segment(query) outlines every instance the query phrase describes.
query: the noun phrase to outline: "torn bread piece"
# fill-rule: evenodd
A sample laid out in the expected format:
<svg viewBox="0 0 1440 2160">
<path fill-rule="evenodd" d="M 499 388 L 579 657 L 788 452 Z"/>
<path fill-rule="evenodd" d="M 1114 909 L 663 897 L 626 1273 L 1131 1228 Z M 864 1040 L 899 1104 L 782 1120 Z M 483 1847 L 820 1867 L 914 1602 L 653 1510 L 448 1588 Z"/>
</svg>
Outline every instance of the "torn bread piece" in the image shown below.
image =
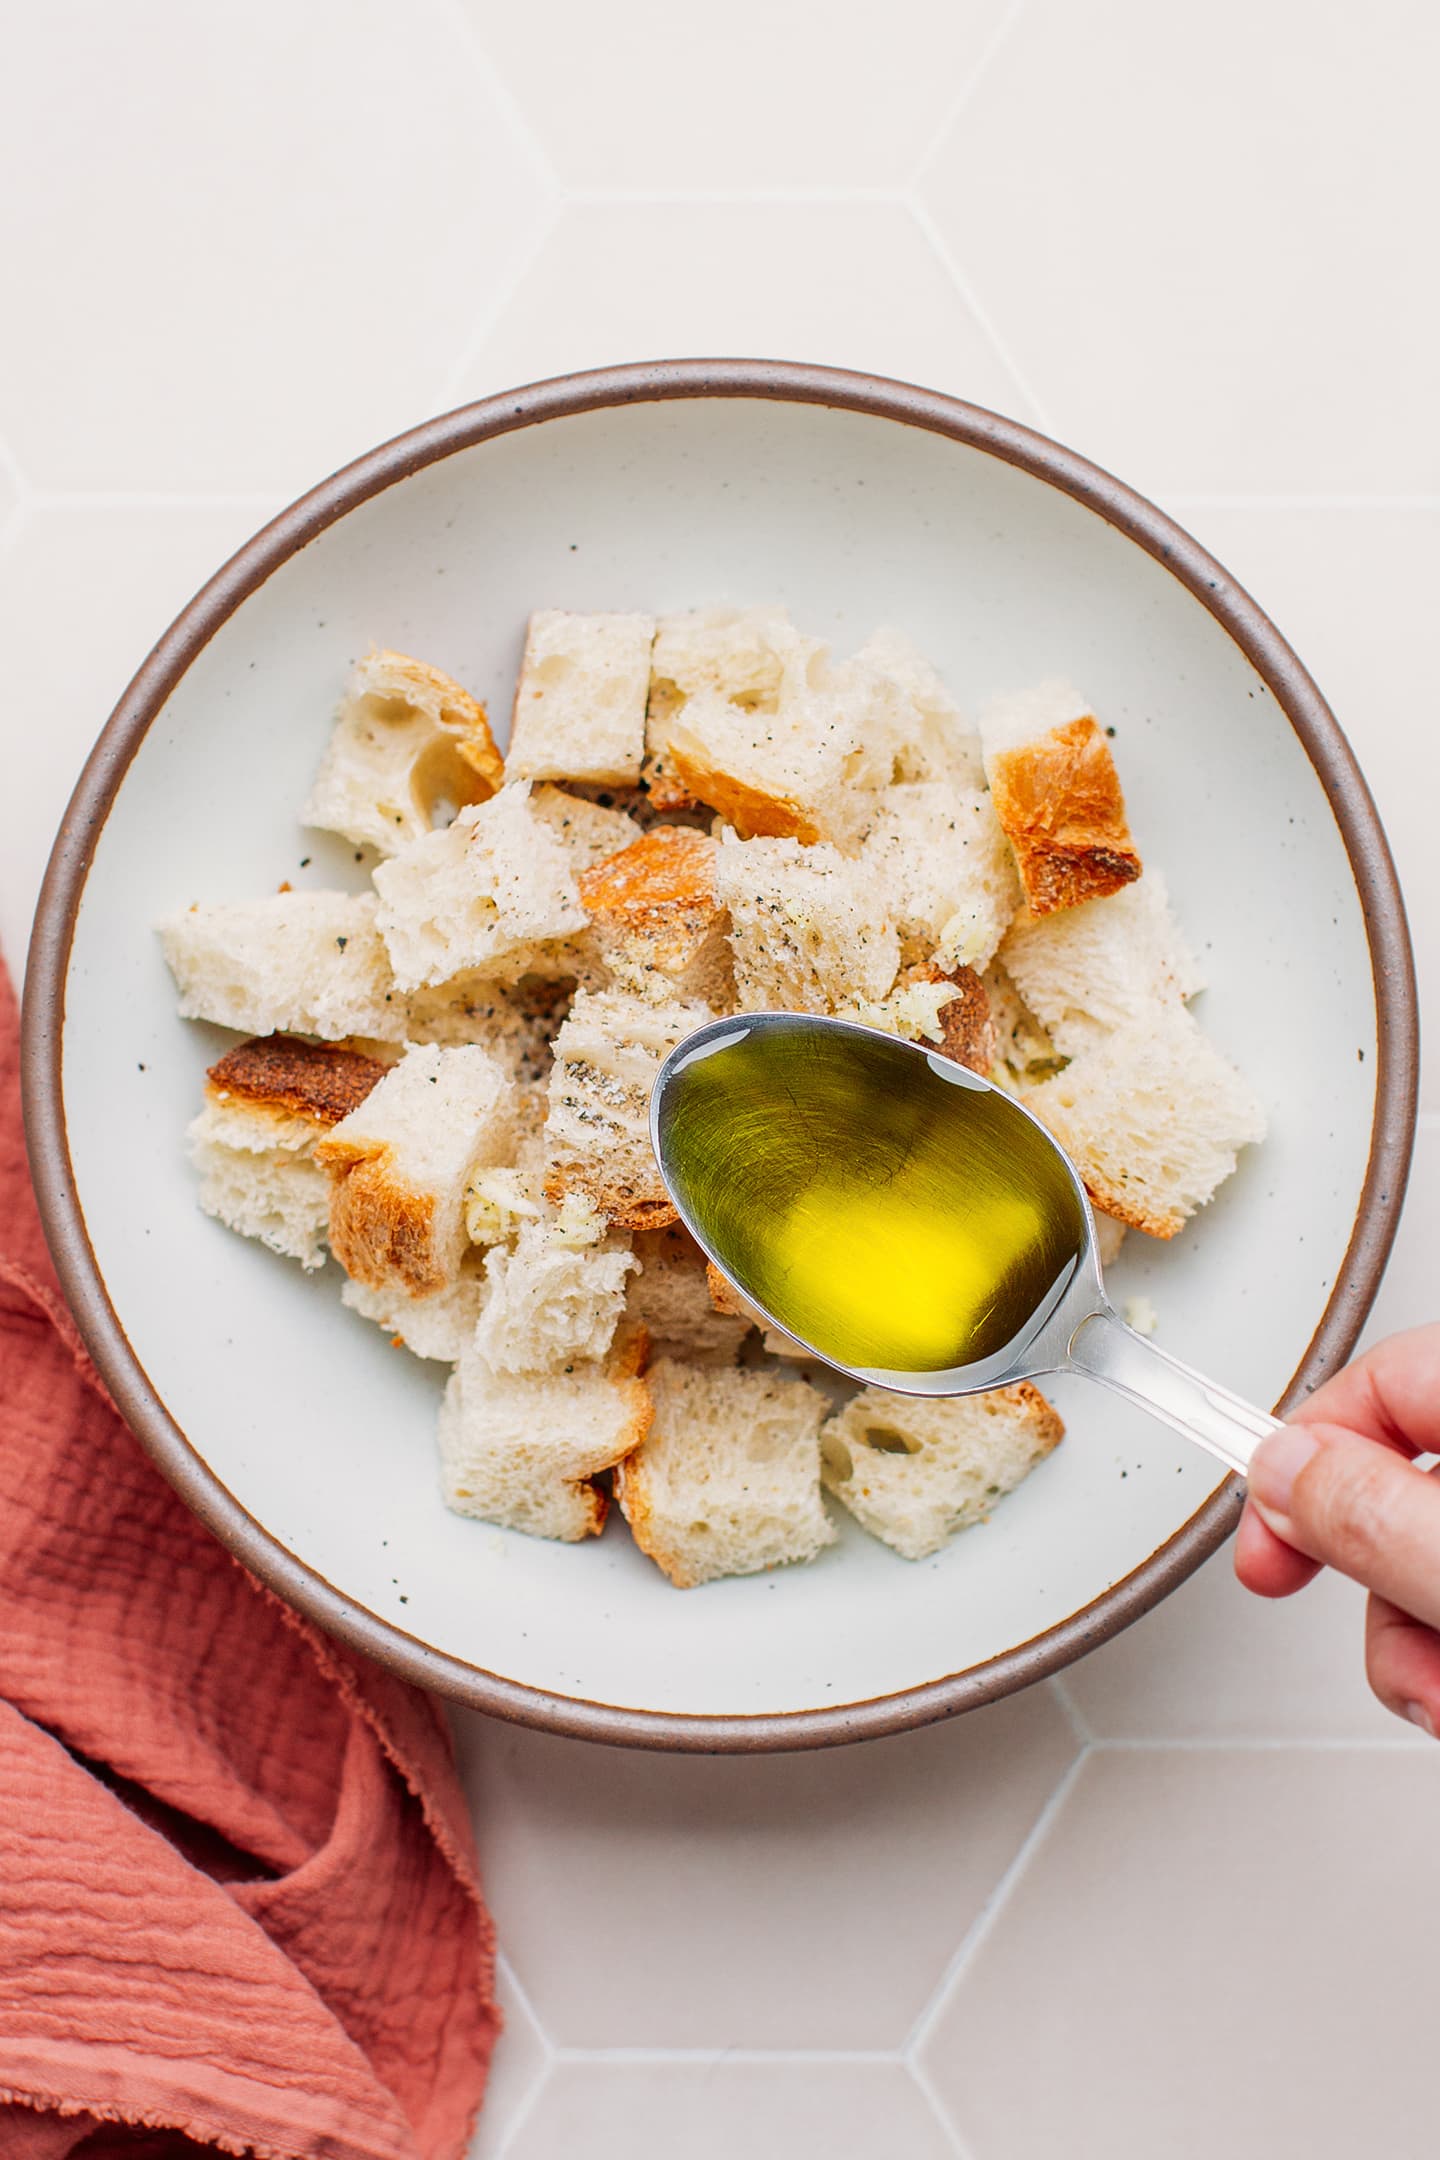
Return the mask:
<svg viewBox="0 0 1440 2160">
<path fill-rule="evenodd" d="M 775 1008 L 826 1014 L 860 1000 L 885 998 L 894 982 L 901 952 L 897 933 L 884 912 L 884 899 L 863 866 L 826 844 L 803 846 L 794 839 L 741 840 L 725 832 L 715 862 L 715 897 L 729 913 L 738 1007 L 744 1012 Z"/>
<path fill-rule="evenodd" d="M 709 1289 L 705 1256 L 688 1232 L 678 1223 L 659 1230 L 636 1232 L 632 1247 L 639 1271 L 631 1278 L 626 1297 L 626 1316 L 645 1328 L 657 1356 L 670 1356 L 696 1364 L 733 1365 L 750 1330 L 750 1321 L 713 1305 Z"/>
<path fill-rule="evenodd" d="M 440 986 L 464 975 L 514 981 L 525 974 L 566 976 L 573 956 L 567 942 L 588 929 L 589 920 L 579 901 L 576 876 L 597 854 L 626 845 L 638 835 L 629 819 L 549 788 L 535 790 L 526 782 L 507 786 L 487 802 L 462 811 L 450 827 L 424 836 L 374 870 L 378 921 L 398 983 L 407 991 Z"/>
<path fill-rule="evenodd" d="M 884 999 L 857 1004 L 839 1015 L 933 1049 L 988 1078 L 996 1058 L 996 1033 L 985 983 L 975 969 L 963 968 L 948 973 L 931 962 L 902 969 L 892 990 Z"/>
<path fill-rule="evenodd" d="M 198 1203 L 207 1214 L 311 1270 L 324 1264 L 330 1181 L 314 1161 L 314 1143 L 362 1103 L 385 1074 L 385 1064 L 352 1050 L 274 1035 L 238 1044 L 208 1070 L 204 1107 L 187 1131 L 189 1154 L 200 1176 Z"/>
<path fill-rule="evenodd" d="M 721 1012 L 733 1004 L 733 970 L 727 934 L 728 917 L 714 890 L 717 844 L 710 836 L 687 827 L 659 826 L 578 876 L 579 896 L 593 927 L 599 957 L 618 989 L 656 1000 L 699 997 Z"/>
<path fill-rule="evenodd" d="M 396 988 L 386 948 L 377 928 L 375 896 L 327 891 L 290 891 L 249 902 L 199 904 L 158 924 L 163 953 L 179 990 L 179 1013 L 260 1037 L 278 1032 L 311 1035 L 331 1040 L 351 1037 L 403 1040 L 406 1004 Z"/>
<path fill-rule="evenodd" d="M 522 1088 L 544 1087 L 550 1070 L 550 1043 L 567 1010 L 572 992 L 568 980 L 534 977 L 507 986 L 487 977 L 467 974 L 410 994 L 406 1001 L 405 1038 L 409 1043 L 448 1046 L 477 1045 L 488 1050 L 506 1065 Z"/>
<path fill-rule="evenodd" d="M 626 1279 L 638 1265 L 625 1243 L 615 1235 L 581 1243 L 564 1228 L 541 1217 L 521 1223 L 513 1249 L 494 1244 L 484 1261 L 488 1295 L 475 1335 L 476 1346 L 494 1372 L 539 1373 L 559 1371 L 574 1363 L 599 1361 L 608 1353 L 626 1304 Z"/>
<path fill-rule="evenodd" d="M 860 858 L 873 890 L 884 894 L 886 908 L 900 936 L 903 957 L 911 961 L 933 957 L 944 967 L 984 968 L 998 947 L 1021 899 L 1013 852 L 987 793 L 942 782 L 919 782 L 891 786 L 883 792 Z"/>
<path fill-rule="evenodd" d="M 545 1139 L 547 1196 L 558 1203 L 571 1191 L 585 1195 L 617 1228 L 661 1228 L 676 1218 L 649 1143 L 650 1092 L 663 1060 L 682 1038 L 716 1016 L 700 1001 L 657 1004 L 616 991 L 580 991 L 555 1041 Z"/>
<path fill-rule="evenodd" d="M 333 731 L 300 821 L 391 855 L 467 804 L 484 801 L 501 787 L 504 768 L 483 706 L 438 669 L 395 651 L 371 651 L 354 668 Z"/>
<path fill-rule="evenodd" d="M 479 1253 L 466 1254 L 452 1283 L 426 1296 L 414 1297 L 393 1280 L 380 1290 L 348 1276 L 341 1288 L 342 1304 L 378 1325 L 398 1345 L 419 1358 L 454 1364 L 473 1343 L 487 1291 Z"/>
<path fill-rule="evenodd" d="M 985 970 L 982 980 L 987 995 L 996 1046 L 995 1062 L 987 1076 L 1011 1090 L 1044 1079 L 1064 1061 L 1034 1014 L 1030 1012 L 1002 961 L 996 960 Z"/>
<path fill-rule="evenodd" d="M 1066 684 L 1052 681 L 1030 691 L 995 702 L 981 718 L 985 764 L 997 817 L 1011 843 L 1031 914 L 1042 916 L 1115 891 L 1139 878 L 1143 867 L 1127 825 L 1123 793 L 1106 737 L 1079 694 Z"/>
<path fill-rule="evenodd" d="M 1036 916 L 1024 910 L 1011 925 L 1001 946 L 1001 959 L 1027 1007 L 1039 1018 L 1057 1052 L 1070 1058 L 1092 1045 L 1105 1033 L 1143 1015 L 1155 1003 L 1187 1001 L 1205 986 L 1203 977 L 1171 913 L 1163 878 L 1154 869 L 1122 890 L 1052 914 Z"/>
<path fill-rule="evenodd" d="M 329 1240 L 333 1254 L 349 1275 L 377 1290 L 400 1286 L 416 1298 L 431 1295 L 455 1281 L 468 1246 L 464 1214 L 466 1186 L 477 1167 L 504 1160 L 516 1141 L 514 1085 L 504 1066 L 482 1047 L 412 1046 L 358 1107 L 316 1145 L 316 1159 L 332 1176 Z"/>
<path fill-rule="evenodd" d="M 742 837 L 795 838 L 807 845 L 826 840 L 852 853 L 858 847 L 873 816 L 877 796 L 893 775 L 897 707 L 904 702 L 894 683 L 866 668 L 830 665 L 818 649 L 798 652 L 786 665 L 775 709 L 749 710 L 713 690 L 698 691 L 667 725 L 668 764 L 681 786 L 717 811 Z"/>
<path fill-rule="evenodd" d="M 674 773 L 669 754 L 669 730 L 689 699 L 703 693 L 716 695 L 749 712 L 774 712 L 778 707 L 785 667 L 820 651 L 819 641 L 801 638 L 784 609 L 715 607 L 660 617 L 652 650 L 643 778 L 654 803 L 663 808 L 683 809 L 695 801 Z"/>
<path fill-rule="evenodd" d="M 984 786 L 984 774 L 979 735 L 960 711 L 938 672 L 901 631 L 884 625 L 871 634 L 853 657 L 853 665 L 867 668 L 892 682 L 903 694 L 905 705 L 900 707 L 892 738 L 897 782 L 943 781 L 966 789 Z"/>
<path fill-rule="evenodd" d="M 452 1511 L 537 1536 L 571 1543 L 600 1532 L 609 1502 L 591 1480 L 640 1446 L 650 1428 L 652 1409 L 647 1383 L 635 1375 L 644 1348 L 635 1342 L 603 1364 L 577 1364 L 570 1372 L 519 1375 L 495 1373 L 473 1345 L 462 1355 L 446 1388 L 438 1425 L 442 1496 Z"/>
<path fill-rule="evenodd" d="M 679 1588 L 693 1587 L 721 1576 L 751 1573 L 784 1563 L 810 1560 L 837 1536 L 821 1498 L 818 1435 L 829 1399 L 801 1378 L 757 1369 L 716 1369 L 659 1358 L 646 1375 L 655 1412 L 644 1446 L 628 1455 L 616 1471 L 616 1497 L 637 1544 Z"/>
<path fill-rule="evenodd" d="M 1251 1087 L 1213 1045 L 1182 1003 L 1156 1003 L 1144 1015 L 1102 1036 L 1053 1077 L 1023 1091 L 1021 1099 L 1071 1156 L 1096 1206 L 1136 1229 L 1170 1239 L 1235 1169 L 1238 1149 L 1264 1138 L 1265 1118 Z"/>
<path fill-rule="evenodd" d="M 654 618 L 640 613 L 581 614 L 552 610 L 531 615 L 515 697 L 505 775 L 512 780 L 559 780 L 618 785 L 638 782 L 642 764 Z"/>
<path fill-rule="evenodd" d="M 1014 1489 L 1063 1437 L 1063 1423 L 1044 1397 L 1028 1382 L 986 1393 L 930 1399 L 901 1396 L 871 1388 L 860 1392 L 826 1423 L 821 1433 L 822 1481 L 864 1528 L 907 1559 L 918 1560 L 938 1552 L 955 1532 L 984 1519 L 1001 1496 Z"/>
</svg>

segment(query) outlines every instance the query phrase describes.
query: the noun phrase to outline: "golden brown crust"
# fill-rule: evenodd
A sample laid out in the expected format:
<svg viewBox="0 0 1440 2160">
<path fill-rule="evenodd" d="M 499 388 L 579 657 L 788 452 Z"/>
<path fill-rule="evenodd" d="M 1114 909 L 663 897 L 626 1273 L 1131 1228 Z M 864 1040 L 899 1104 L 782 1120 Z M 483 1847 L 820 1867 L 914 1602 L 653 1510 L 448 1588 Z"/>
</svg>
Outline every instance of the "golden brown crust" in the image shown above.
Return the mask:
<svg viewBox="0 0 1440 2160">
<path fill-rule="evenodd" d="M 706 1260 L 706 1278 L 711 1304 L 717 1312 L 753 1322 L 754 1316 L 751 1308 L 718 1267 L 711 1261 Z"/>
<path fill-rule="evenodd" d="M 666 752 L 671 768 L 691 794 L 718 812 L 743 839 L 759 837 L 792 837 L 809 846 L 827 837 L 810 812 L 791 798 L 767 794 L 687 753 L 673 741 Z"/>
<path fill-rule="evenodd" d="M 581 872 L 577 880 L 581 903 L 598 924 L 652 936 L 677 928 L 699 934 L 707 931 L 722 911 L 715 899 L 715 861 L 719 847 L 711 837 L 690 827 L 660 825 L 591 868 Z"/>
<path fill-rule="evenodd" d="M 252 1039 L 231 1048 L 207 1073 L 206 1095 L 214 1102 L 233 1100 L 274 1112 L 307 1119 L 325 1128 L 336 1125 L 363 1102 L 388 1069 L 383 1062 L 350 1049 L 330 1044 L 309 1042 L 281 1033 Z"/>
<path fill-rule="evenodd" d="M 388 1146 L 360 1157 L 321 1141 L 316 1150 L 317 1159 L 332 1172 L 329 1242 L 334 1257 L 352 1278 L 380 1290 L 399 1280 L 414 1297 L 426 1296 L 444 1288 L 448 1278 L 435 1250 L 436 1197 L 415 1190 L 393 1174 L 393 1150 Z"/>
<path fill-rule="evenodd" d="M 1051 1453 L 1065 1435 L 1064 1422 L 1048 1400 L 1031 1382 L 1023 1381 L 995 1392 L 1009 1398 L 1030 1427 L 1038 1446 L 1044 1454 Z"/>
<path fill-rule="evenodd" d="M 605 1180 L 596 1169 L 584 1163 L 567 1163 L 552 1167 L 542 1180 L 545 1197 L 557 1204 L 572 1190 L 584 1194 L 613 1227 L 628 1230 L 651 1230 L 664 1228 L 679 1220 L 677 1211 L 666 1195 L 637 1192 L 632 1181 Z"/>
<path fill-rule="evenodd" d="M 1104 733 L 1093 718 L 1085 715 L 990 760 L 991 795 L 998 819 L 1011 843 L 1030 910 L 1038 917 L 1116 891 L 1140 876 L 1143 867 L 1127 825 L 1122 787 Z"/>
<path fill-rule="evenodd" d="M 1131 1228 L 1163 1240 L 1169 1240 L 1179 1233 L 1188 1218 L 1179 1208 L 1159 1214 L 1150 1211 L 1127 1194 L 1123 1186 L 1112 1183 L 1076 1162 L 1092 1205 Z"/>
<path fill-rule="evenodd" d="M 621 1461 L 615 1469 L 615 1496 L 637 1547 L 658 1566 L 675 1588 L 695 1587 L 697 1578 L 663 1542 L 655 1527 L 655 1513 L 650 1497 L 642 1453 L 634 1453 Z"/>
<path fill-rule="evenodd" d="M 492 735 L 486 708 L 451 678 L 429 664 L 393 650 L 381 649 L 370 655 L 369 668 L 396 680 L 393 690 L 374 688 L 377 695 L 412 693 L 417 704 L 434 709 L 441 727 L 452 737 L 458 754 L 486 787 L 472 799 L 485 800 L 504 784 L 504 762 Z"/>
</svg>

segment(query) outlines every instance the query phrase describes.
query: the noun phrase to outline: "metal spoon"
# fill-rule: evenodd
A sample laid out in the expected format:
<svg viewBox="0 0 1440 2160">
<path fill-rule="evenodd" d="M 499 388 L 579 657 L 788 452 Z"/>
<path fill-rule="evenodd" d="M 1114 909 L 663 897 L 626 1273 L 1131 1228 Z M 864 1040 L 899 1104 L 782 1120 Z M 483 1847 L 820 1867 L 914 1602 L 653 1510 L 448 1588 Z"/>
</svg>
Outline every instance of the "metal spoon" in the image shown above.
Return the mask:
<svg viewBox="0 0 1440 2160">
<path fill-rule="evenodd" d="M 1035 1118 L 1002 1090 L 941 1054 L 850 1022 L 778 1011 L 716 1020 L 687 1036 L 663 1063 L 651 1097 L 650 1136 L 665 1185 L 685 1225 L 728 1281 L 774 1326 L 849 1377 L 899 1393 L 927 1396 L 974 1393 L 1057 1372 L 1081 1372 L 1148 1411 L 1243 1474 L 1255 1446 L 1279 1421 L 1160 1350 L 1118 1318 L 1103 1288 L 1090 1203 L 1075 1166 Z M 905 1322 L 919 1284 L 927 1310 L 943 1310 L 950 1283 L 943 1267 L 973 1189 L 987 1201 L 965 1257 L 967 1287 L 984 1278 L 971 1321 L 954 1336 L 955 1357 L 908 1344 Z M 843 1331 L 816 1284 L 824 1278 L 863 1315 L 853 1342 L 883 1349 L 877 1363 L 849 1362 L 837 1353 Z M 995 1220 L 1006 1229 L 992 1287 L 987 1274 Z M 904 1255 L 878 1256 L 894 1224 L 903 1225 Z M 903 1279 L 902 1256 L 912 1271 L 912 1293 L 885 1297 Z M 807 1211 L 807 1196 L 829 1194 L 830 1212 Z M 938 1256 L 915 1275 L 914 1251 Z"/>
</svg>

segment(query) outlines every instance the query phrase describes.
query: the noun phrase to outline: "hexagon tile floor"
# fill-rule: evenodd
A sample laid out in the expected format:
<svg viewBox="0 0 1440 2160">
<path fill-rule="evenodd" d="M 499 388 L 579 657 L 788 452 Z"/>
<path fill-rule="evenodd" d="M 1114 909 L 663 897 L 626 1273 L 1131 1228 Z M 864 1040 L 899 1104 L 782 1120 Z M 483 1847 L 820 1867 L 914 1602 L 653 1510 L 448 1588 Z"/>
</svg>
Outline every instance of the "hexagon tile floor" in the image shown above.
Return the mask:
<svg viewBox="0 0 1440 2160">
<path fill-rule="evenodd" d="M 1440 1020 L 1440 857 L 1431 835 L 1440 764 L 1430 623 L 1440 579 L 1440 440 L 1432 416 L 1440 301 L 1432 274 L 1440 15 L 1427 0 L 1215 0 L 1203 13 L 1122 0 L 739 0 L 707 13 L 656 0 L 502 8 L 496 0 L 55 0 L 7 9 L 0 241 L 11 332 L 0 344 L 0 612 L 10 821 L 0 863 L 0 936 L 18 962 L 50 837 L 83 754 L 130 671 L 183 599 L 276 506 L 349 456 L 427 413 L 515 381 L 618 358 L 734 351 L 822 359 L 926 381 L 1035 422 L 1158 497 L 1237 573 L 1305 654 L 1355 744 L 1389 828 L 1413 914 L 1426 1014 Z M 595 1750 L 462 1716 L 456 1722 L 501 1939 L 508 2021 L 474 2155 L 519 2160 L 779 2159 L 1156 2160 L 1418 2160 L 1433 2153 L 1440 1752 L 1375 1709 L 1362 1684 L 1358 1596 L 1333 1580 L 1274 1610 L 1243 1597 L 1223 1555 L 1161 1609 L 1057 1684 L 921 1735 L 815 1757 L 688 1760 Z M 1440 1094 L 1427 1076 L 1415 1182 L 1371 1335 L 1433 1316 L 1440 1268 Z"/>
</svg>

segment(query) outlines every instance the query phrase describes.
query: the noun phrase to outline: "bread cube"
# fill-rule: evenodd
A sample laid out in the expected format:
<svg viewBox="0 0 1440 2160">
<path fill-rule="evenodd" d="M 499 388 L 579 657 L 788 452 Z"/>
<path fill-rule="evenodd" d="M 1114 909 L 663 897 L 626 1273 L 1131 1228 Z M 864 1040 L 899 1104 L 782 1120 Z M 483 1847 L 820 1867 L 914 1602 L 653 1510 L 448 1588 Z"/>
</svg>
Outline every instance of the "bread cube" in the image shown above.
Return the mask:
<svg viewBox="0 0 1440 2160">
<path fill-rule="evenodd" d="M 425 835 L 376 869 L 377 921 L 399 984 L 407 991 L 442 985 L 462 975 L 512 981 L 525 974 L 565 975 L 569 970 L 567 941 L 587 929 L 589 919 L 580 904 L 575 876 L 613 834 L 616 849 L 638 835 L 628 819 L 549 789 L 535 790 L 525 783 L 505 786 L 492 800 L 461 812 L 450 828 Z"/>
<path fill-rule="evenodd" d="M 1038 1016 L 1059 1054 L 1073 1057 L 1108 1031 L 1142 1015 L 1155 1003 L 1187 1000 L 1204 987 L 1203 977 L 1174 920 L 1161 874 L 1153 870 L 1125 889 L 1060 912 L 1038 917 L 1025 910 L 1013 921 L 1001 947 L 1001 958 L 1027 1006 Z"/>
<path fill-rule="evenodd" d="M 301 817 L 305 825 L 335 832 L 387 855 L 430 831 L 439 816 L 492 796 L 503 783 L 503 765 L 483 707 L 457 684 L 436 669 L 398 652 L 383 650 L 370 652 L 354 669 L 332 734 Z"/>
<path fill-rule="evenodd" d="M 360 1106 L 316 1144 L 316 1159 L 331 1175 L 329 1243 L 345 1272 L 376 1290 L 400 1287 L 419 1298 L 441 1291 L 455 1280 L 468 1245 L 463 1208 L 467 1184 L 477 1168 L 506 1159 L 516 1140 L 513 1082 L 502 1064 L 481 1047 L 411 1047 Z"/>
<path fill-rule="evenodd" d="M 164 955 L 179 990 L 179 1013 L 260 1037 L 283 1031 L 327 1038 L 403 1039 L 405 1011 L 376 922 L 375 896 L 313 890 L 282 892 L 251 902 L 201 904 L 165 919 L 158 927 Z"/>
<path fill-rule="evenodd" d="M 689 699 L 701 693 L 715 694 L 748 712 L 776 712 L 786 666 L 820 651 L 819 641 L 802 638 L 783 609 L 766 607 L 743 609 L 719 607 L 660 617 L 652 653 L 643 778 L 654 802 L 662 808 L 682 808 L 695 801 L 674 773 L 669 754 L 669 730 Z"/>
<path fill-rule="evenodd" d="M 479 1254 L 466 1254 L 453 1281 L 429 1295 L 415 1297 L 393 1279 L 380 1289 L 348 1276 L 341 1288 L 342 1304 L 378 1325 L 398 1345 L 423 1359 L 455 1364 L 472 1344 L 487 1292 Z"/>
<path fill-rule="evenodd" d="M 733 1365 L 750 1328 L 750 1321 L 716 1309 L 710 1297 L 705 1256 L 683 1226 L 673 1224 L 663 1229 L 635 1233 L 633 1248 L 638 1272 L 632 1277 L 626 1293 L 626 1318 L 643 1327 L 657 1356 L 671 1356 L 696 1364 Z"/>
<path fill-rule="evenodd" d="M 1074 1162 L 1096 1206 L 1131 1226 L 1161 1238 L 1171 1238 L 1234 1170 L 1239 1148 L 1264 1138 L 1265 1115 L 1248 1084 L 1212 1044 L 1179 1001 L 1153 1004 L 1143 1015 L 1101 1036 L 1053 1077 L 1021 1093 L 1025 1105 L 1051 1131 Z"/>
<path fill-rule="evenodd" d="M 983 786 L 984 775 L 979 736 L 962 714 L 939 674 L 903 633 L 887 626 L 874 631 L 853 657 L 853 665 L 869 669 L 892 683 L 905 698 L 892 737 L 897 782 L 942 781 L 965 789 Z"/>
<path fill-rule="evenodd" d="M 883 894 L 907 961 L 935 958 L 943 968 L 983 968 L 994 954 L 1021 900 L 1013 853 L 987 793 L 941 781 L 896 784 L 884 790 L 860 856 L 871 890 Z"/>
<path fill-rule="evenodd" d="M 385 1075 L 385 1064 L 353 1051 L 277 1035 L 237 1045 L 208 1071 L 204 1109 L 188 1128 L 189 1153 L 200 1175 L 199 1202 L 204 1212 L 311 1270 L 324 1264 L 330 1182 L 314 1160 L 315 1142 L 362 1102 Z"/>
<path fill-rule="evenodd" d="M 965 967 L 948 974 L 931 962 L 902 969 L 891 992 L 882 1000 L 859 1003 L 843 1012 L 842 1016 L 933 1049 L 988 1078 L 996 1057 L 996 1033 L 985 983 L 976 971 Z"/>
<path fill-rule="evenodd" d="M 578 876 L 579 896 L 593 926 L 598 954 L 618 989 L 657 1001 L 697 996 L 721 1011 L 733 1000 L 733 976 L 725 911 L 715 896 L 716 841 L 688 827 L 661 826 Z"/>
<path fill-rule="evenodd" d="M 512 780 L 564 780 L 621 785 L 638 782 L 643 758 L 653 617 L 636 613 L 588 615 L 544 610 L 531 616 L 515 697 L 505 775 Z"/>
<path fill-rule="evenodd" d="M 725 834 L 715 864 L 715 898 L 730 914 L 737 1001 L 742 1012 L 780 1008 L 827 1014 L 858 1000 L 884 998 L 894 982 L 901 954 L 897 933 L 883 912 L 884 899 L 863 866 L 826 844 L 803 846 L 793 839 L 740 840 Z"/>
<path fill-rule="evenodd" d="M 1028 907 L 1039 917 L 1118 890 L 1139 877 L 1143 867 L 1128 828 L 1122 790 L 1106 737 L 1078 693 L 1065 683 L 1053 682 L 994 703 L 981 718 L 985 763 L 997 817 L 1012 845 Z"/>
<path fill-rule="evenodd" d="M 659 1228 L 677 1219 L 650 1146 L 649 1099 L 662 1062 L 680 1040 L 716 1016 L 700 1001 L 655 1004 L 615 991 L 580 991 L 555 1041 L 545 1139 L 547 1162 L 544 1190 L 553 1201 L 575 1191 L 584 1195 L 618 1228 Z"/>
<path fill-rule="evenodd" d="M 476 1333 L 476 1345 L 492 1370 L 502 1373 L 553 1373 L 575 1363 L 599 1361 L 608 1352 L 625 1308 L 626 1278 L 638 1265 L 626 1246 L 616 1237 L 603 1238 L 604 1221 L 596 1221 L 603 1240 L 577 1244 L 552 1222 L 542 1218 L 521 1223 L 513 1250 L 496 1243 L 484 1261 L 488 1294 Z"/>
<path fill-rule="evenodd" d="M 438 1424 L 442 1492 L 446 1505 L 456 1512 L 537 1536 L 571 1542 L 599 1533 L 609 1505 L 605 1496 L 590 1480 L 642 1444 L 651 1422 L 651 1403 L 646 1381 L 633 1375 L 633 1360 L 619 1357 L 604 1364 L 577 1364 L 572 1371 L 540 1375 L 496 1374 L 473 1345 L 463 1354 L 446 1388 Z"/>
<path fill-rule="evenodd" d="M 784 1563 L 809 1560 L 837 1537 L 820 1495 L 819 1427 L 829 1400 L 800 1377 L 760 1370 L 701 1367 L 666 1358 L 652 1363 L 647 1378 L 655 1412 L 647 1439 L 616 1469 L 615 1494 L 637 1544 L 679 1588 L 692 1587 L 722 1576 L 751 1573 Z"/>
<path fill-rule="evenodd" d="M 825 1424 L 821 1435 L 822 1481 L 865 1528 L 907 1559 L 919 1560 L 939 1551 L 954 1533 L 987 1517 L 997 1499 L 1015 1488 L 1063 1437 L 1063 1422 L 1029 1382 L 981 1394 L 930 1399 L 899 1396 L 874 1388 L 859 1393 Z"/>
<path fill-rule="evenodd" d="M 1009 1088 L 1037 1082 L 1052 1072 L 1061 1061 L 1059 1054 L 1035 1015 L 1027 1008 L 1006 968 L 997 957 L 984 972 L 982 980 L 987 995 L 996 1048 L 995 1063 L 988 1077 Z"/>
</svg>

